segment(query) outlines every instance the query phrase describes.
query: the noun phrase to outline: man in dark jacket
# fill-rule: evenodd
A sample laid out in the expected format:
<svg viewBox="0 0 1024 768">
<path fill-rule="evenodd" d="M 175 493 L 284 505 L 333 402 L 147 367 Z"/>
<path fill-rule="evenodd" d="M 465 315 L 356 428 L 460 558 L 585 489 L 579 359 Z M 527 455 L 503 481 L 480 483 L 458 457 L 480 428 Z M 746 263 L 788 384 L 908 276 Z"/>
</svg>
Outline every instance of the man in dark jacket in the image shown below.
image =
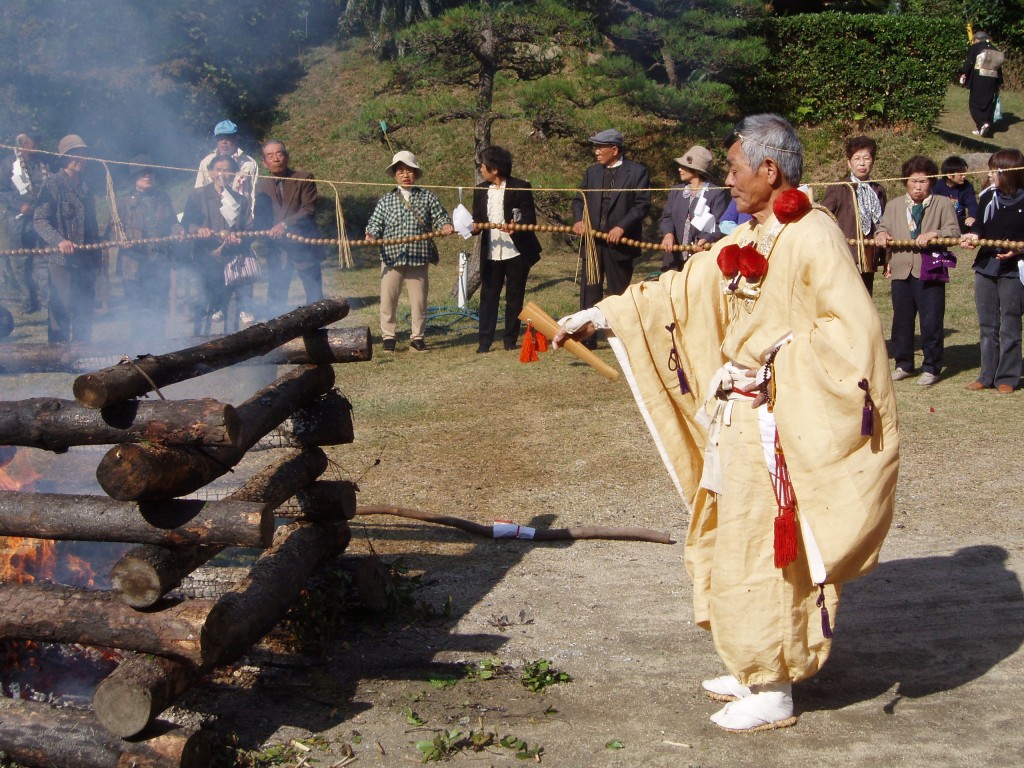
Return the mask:
<svg viewBox="0 0 1024 768">
<path fill-rule="evenodd" d="M 0 193 L 6 212 L 6 221 L 11 249 L 31 249 L 43 246 L 43 242 L 36 233 L 33 222 L 35 204 L 49 175 L 49 171 L 43 156 L 36 153 L 36 139 L 33 134 L 19 134 L 15 139 L 16 151 L 0 163 Z M 11 268 L 11 279 L 23 297 L 23 311 L 30 313 L 40 310 L 40 283 L 45 294 L 45 279 L 38 282 L 35 273 L 36 259 L 33 253 L 9 257 Z"/>
<path fill-rule="evenodd" d="M 500 293 L 504 283 L 506 294 L 505 324 L 503 342 L 505 350 L 515 350 L 521 326 L 519 315 L 523 307 L 526 283 L 530 269 L 540 258 L 541 246 L 534 232 L 474 228 L 481 236 L 481 288 L 478 353 L 488 352 L 495 336 Z M 493 145 L 480 153 L 480 171 L 484 181 L 473 191 L 473 223 L 536 224 L 535 206 L 529 182 L 512 177 L 512 158 L 508 150 Z"/>
<path fill-rule="evenodd" d="M 607 240 L 597 239 L 598 265 L 597 275 L 583 269 L 580 302 L 581 309 L 592 307 L 607 294 L 621 294 L 632 281 L 634 260 L 640 257 L 640 248 L 620 244 L 623 238 L 641 239 L 643 221 L 649 210 L 651 202 L 648 171 L 644 165 L 623 158 L 623 136 L 617 129 L 606 129 L 590 137 L 597 162 L 587 168 L 578 194 L 573 202 L 574 232 L 583 236 L 589 226 L 584 220 L 585 207 L 591 229 L 607 233 Z"/>
<path fill-rule="evenodd" d="M 271 241 L 266 268 L 268 313 L 272 317 L 289 310 L 288 296 L 293 267 L 297 273 L 305 291 L 305 304 L 323 299 L 322 277 L 320 265 L 320 254 L 315 247 L 288 239 L 288 233 L 313 239 L 318 236 L 314 218 L 318 196 L 312 174 L 289 167 L 289 153 L 283 142 L 272 140 L 263 145 L 263 162 L 271 176 L 261 176 L 256 187 L 255 214 L 256 229 L 269 229 Z"/>
<path fill-rule="evenodd" d="M 79 136 L 73 134 L 64 137 L 57 145 L 61 170 L 49 177 L 39 196 L 34 212 L 35 230 L 48 246 L 57 248 L 59 252 L 48 255 L 50 287 L 48 341 L 52 343 L 91 342 L 96 286 L 102 259 L 101 250 L 82 247 L 100 242 L 94 198 L 88 185 L 82 177 L 86 162 L 80 155 L 88 147 Z"/>
</svg>

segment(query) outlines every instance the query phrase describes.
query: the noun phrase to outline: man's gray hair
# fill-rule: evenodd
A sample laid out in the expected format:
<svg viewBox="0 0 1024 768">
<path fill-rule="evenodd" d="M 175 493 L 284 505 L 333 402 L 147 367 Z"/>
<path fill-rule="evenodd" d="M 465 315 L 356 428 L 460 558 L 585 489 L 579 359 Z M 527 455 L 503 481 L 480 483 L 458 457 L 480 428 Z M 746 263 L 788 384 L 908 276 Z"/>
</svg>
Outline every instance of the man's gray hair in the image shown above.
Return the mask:
<svg viewBox="0 0 1024 768">
<path fill-rule="evenodd" d="M 276 139 L 271 139 L 263 143 L 261 147 L 261 153 L 265 152 L 266 148 L 272 145 L 279 145 L 286 156 L 289 156 L 289 152 L 287 147 L 283 141 Z"/>
<path fill-rule="evenodd" d="M 777 164 L 781 172 L 791 186 L 798 186 L 801 180 L 803 168 L 802 146 L 794 129 L 787 120 L 777 114 L 768 113 L 748 116 L 742 119 L 733 130 L 730 144 L 739 139 L 746 159 L 752 169 L 757 170 L 766 159 L 770 158 Z"/>
</svg>

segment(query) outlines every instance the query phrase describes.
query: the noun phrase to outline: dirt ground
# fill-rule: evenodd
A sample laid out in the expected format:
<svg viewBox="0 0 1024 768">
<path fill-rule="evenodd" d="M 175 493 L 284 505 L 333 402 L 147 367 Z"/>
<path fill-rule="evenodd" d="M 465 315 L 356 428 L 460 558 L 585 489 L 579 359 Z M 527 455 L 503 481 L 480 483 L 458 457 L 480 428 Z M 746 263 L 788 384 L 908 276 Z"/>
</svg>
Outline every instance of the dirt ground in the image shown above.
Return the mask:
<svg viewBox="0 0 1024 768">
<path fill-rule="evenodd" d="M 353 620 L 323 659 L 261 650 L 189 694 L 169 715 L 179 721 L 204 724 L 253 756 L 245 765 L 396 766 L 421 762 L 415 743 L 445 730 L 488 731 L 543 747 L 542 764 L 572 768 L 615 766 L 815 768 L 825 763 L 910 768 L 1024 765 L 1024 742 L 1021 738 L 1024 614 L 1020 577 L 1024 564 L 1020 461 L 1024 394 L 967 393 L 963 388 L 977 373 L 977 337 L 967 259 L 950 287 L 946 317 L 946 369 L 938 385 L 922 389 L 912 379 L 897 383 L 902 447 L 896 518 L 876 572 L 845 587 L 835 625 L 834 654 L 820 675 L 794 688 L 798 724 L 793 728 L 746 736 L 724 733 L 707 718 L 721 706 L 700 694 L 700 680 L 723 673 L 708 634 L 694 626 L 682 544 L 583 541 L 570 544 L 477 539 L 452 529 L 380 517 L 356 518 L 349 553 L 399 559 L 423 579 L 416 598 L 439 609 L 451 598 L 451 616 L 400 612 L 391 622 Z M 498 518 L 538 527 L 637 526 L 669 531 L 681 543 L 688 520 L 624 384 L 609 385 L 584 365 L 546 355 L 538 365 L 521 366 L 511 352 L 474 355 L 475 327 L 467 321 L 430 335 L 427 355 L 408 352 L 404 336 L 395 355 L 377 354 L 368 364 L 338 366 L 338 387 L 353 400 L 356 442 L 331 449 L 333 477 L 359 480 L 361 504 L 392 504 L 489 523 Z M 531 276 L 530 296 L 555 314 L 573 307 L 572 261 L 551 248 Z M 354 312 L 345 323 L 376 326 L 378 273 L 371 265 L 364 273 L 327 274 L 332 291 L 350 297 Z M 534 693 L 518 683 L 523 666 L 543 658 L 573 679 Z M 68 398 L 70 377 L 51 382 L 4 380 L 3 399 L 51 394 Z M 518 764 L 514 751 L 494 744 L 479 752 L 459 751 L 453 765 L 496 766 Z M 464 669 L 495 658 L 509 670 L 489 680 L 469 679 Z M 45 319 L 21 319 L 10 343 L 39 338 Z M 886 328 L 888 293 L 883 283 L 875 297 Z M 442 268 L 452 270 L 452 253 L 444 253 Z M 281 760 L 268 750 L 285 744 Z M 300 739 L 310 751 L 286 746 Z"/>
<path fill-rule="evenodd" d="M 439 609 L 451 597 L 451 619 L 401 615 L 391 624 L 354 624 L 322 662 L 283 656 L 255 656 L 235 677 L 241 686 L 210 684 L 189 706 L 208 711 L 215 732 L 235 732 L 246 749 L 316 737 L 306 764 L 333 766 L 351 750 L 360 766 L 392 766 L 420 762 L 414 743 L 446 729 L 491 731 L 543 746 L 542 762 L 556 766 L 782 766 L 800 768 L 838 760 L 851 765 L 947 766 L 1007 766 L 1024 764 L 1024 748 L 1015 724 L 1024 710 L 1017 704 L 1024 663 L 1024 603 L 1019 578 L 1024 556 L 1017 474 L 1011 467 L 1022 437 L 1019 396 L 973 398 L 961 385 L 972 377 L 966 371 L 924 391 L 911 380 L 899 384 L 903 449 L 896 520 L 875 573 L 846 587 L 839 609 L 833 655 L 821 675 L 795 687 L 797 727 L 744 737 L 723 732 L 707 719 L 721 705 L 700 694 L 699 680 L 723 673 L 707 633 L 694 626 L 682 545 L 588 541 L 565 544 L 475 539 L 452 529 L 379 517 L 356 519 L 350 552 L 403 558 L 425 583 L 416 596 Z M 580 366 L 576 386 L 548 392 L 543 366 L 520 366 L 512 357 L 462 355 L 461 392 L 450 392 L 445 415 L 427 427 L 414 416 L 434 395 L 412 395 L 423 365 L 401 350 L 392 358 L 376 359 L 360 374 L 391 377 L 395 407 L 408 417 L 357 432 L 357 444 L 337 449 L 336 462 L 347 474 L 382 459 L 360 479 L 360 503 L 411 506 L 483 522 L 504 518 L 535 526 L 631 525 L 669 531 L 681 542 L 687 520 L 625 387 L 608 385 Z M 486 394 L 480 380 L 501 391 L 515 381 L 517 401 L 489 407 L 517 407 L 547 392 L 546 411 L 523 410 L 529 427 L 499 436 L 491 412 L 468 404 Z M 534 694 L 517 682 L 523 664 L 544 658 L 573 679 Z M 454 765 L 511 765 L 518 762 L 508 748 L 454 754 Z M 465 667 L 496 658 L 513 670 L 492 680 L 466 680 Z M 361 409 L 366 420 L 377 426 L 376 404 Z M 453 686 L 439 687 L 444 676 L 460 678 Z"/>
</svg>

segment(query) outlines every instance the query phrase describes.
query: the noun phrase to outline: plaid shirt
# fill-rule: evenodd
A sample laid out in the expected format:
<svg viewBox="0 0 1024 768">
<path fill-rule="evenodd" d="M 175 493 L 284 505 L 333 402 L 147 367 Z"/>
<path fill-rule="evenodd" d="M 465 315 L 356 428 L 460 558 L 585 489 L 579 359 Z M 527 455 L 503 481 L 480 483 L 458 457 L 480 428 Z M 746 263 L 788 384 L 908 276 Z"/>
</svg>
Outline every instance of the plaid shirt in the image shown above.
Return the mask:
<svg viewBox="0 0 1024 768">
<path fill-rule="evenodd" d="M 77 183 L 63 170 L 50 176 L 40 193 L 34 213 L 34 225 L 39 236 L 50 246 L 56 246 L 63 240 L 69 240 L 77 245 L 100 242 L 94 199 L 87 183 L 79 177 Z M 72 255 L 48 254 L 49 263 L 62 266 L 97 266 L 102 258 L 99 250 L 76 251 Z"/>
<path fill-rule="evenodd" d="M 411 187 L 409 203 L 416 215 L 405 205 L 398 187 L 385 195 L 379 201 L 366 227 L 366 232 L 374 238 L 394 239 L 418 235 L 437 230 L 452 221 L 435 194 L 418 187 Z M 389 267 L 402 266 L 422 266 L 437 260 L 438 253 L 434 240 L 381 246 L 381 259 Z"/>
</svg>

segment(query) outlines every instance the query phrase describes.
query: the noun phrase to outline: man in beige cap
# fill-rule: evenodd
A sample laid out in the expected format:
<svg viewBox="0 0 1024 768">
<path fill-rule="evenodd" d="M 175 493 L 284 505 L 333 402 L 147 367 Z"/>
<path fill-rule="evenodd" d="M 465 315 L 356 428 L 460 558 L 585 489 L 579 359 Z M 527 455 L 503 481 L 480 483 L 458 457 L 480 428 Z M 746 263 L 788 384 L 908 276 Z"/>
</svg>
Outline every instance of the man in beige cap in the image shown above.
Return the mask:
<svg viewBox="0 0 1024 768">
<path fill-rule="evenodd" d="M 58 145 L 60 171 L 48 178 L 39 197 L 34 213 L 35 230 L 48 246 L 57 248 L 59 252 L 48 255 L 50 293 L 48 339 L 50 343 L 85 342 L 91 341 L 96 283 L 102 259 L 100 249 L 84 250 L 82 246 L 100 242 L 93 194 L 83 176 L 85 161 L 81 156 L 88 147 L 80 136 L 72 134 L 62 138 Z"/>
<path fill-rule="evenodd" d="M 662 246 L 666 252 L 662 264 L 662 271 L 679 270 L 691 254 L 672 251 L 673 246 L 695 244 L 699 246 L 716 241 L 723 236 L 718 224 L 731 200 L 727 187 L 712 187 L 710 180 L 712 174 L 713 160 L 711 152 L 703 146 L 695 145 L 680 157 L 675 158 L 681 182 L 670 190 L 659 225 L 659 230 L 663 233 Z"/>
</svg>

